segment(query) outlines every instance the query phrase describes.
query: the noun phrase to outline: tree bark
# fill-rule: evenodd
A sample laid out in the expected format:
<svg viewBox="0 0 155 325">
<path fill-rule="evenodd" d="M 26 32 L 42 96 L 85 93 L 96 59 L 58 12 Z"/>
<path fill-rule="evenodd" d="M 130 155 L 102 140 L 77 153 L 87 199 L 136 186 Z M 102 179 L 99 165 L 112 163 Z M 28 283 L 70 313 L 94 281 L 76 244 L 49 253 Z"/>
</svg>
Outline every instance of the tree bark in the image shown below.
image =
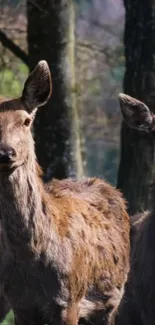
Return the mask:
<svg viewBox="0 0 155 325">
<path fill-rule="evenodd" d="M 30 69 L 33 69 L 37 62 L 42 59 L 47 61 L 51 70 L 52 76 L 53 90 L 52 97 L 47 105 L 39 110 L 34 128 L 36 143 L 36 151 L 39 162 L 45 173 L 45 180 L 55 177 L 60 179 L 69 176 L 75 176 L 79 177 L 83 174 L 83 170 L 80 147 L 79 126 L 79 121 L 76 103 L 74 60 L 74 12 L 72 0 L 34 0 L 36 1 L 27 0 L 28 32 L 28 39 L 29 59 Z"/>
<path fill-rule="evenodd" d="M 124 40 L 126 63 L 126 70 L 124 80 L 124 92 L 132 96 L 145 102 L 149 106 L 151 110 L 155 112 L 155 1 L 151 0 L 147 1 L 143 0 L 124 0 L 124 2 L 126 13 L 126 19 L 124 36 Z M 154 142 L 151 136 L 144 133 L 129 129 L 127 125 L 123 123 L 121 133 L 121 156 L 118 177 L 118 187 L 124 194 L 129 204 L 129 213 L 133 214 L 144 209 L 150 208 L 151 204 L 151 191 L 153 179 L 154 146 Z"/>
</svg>

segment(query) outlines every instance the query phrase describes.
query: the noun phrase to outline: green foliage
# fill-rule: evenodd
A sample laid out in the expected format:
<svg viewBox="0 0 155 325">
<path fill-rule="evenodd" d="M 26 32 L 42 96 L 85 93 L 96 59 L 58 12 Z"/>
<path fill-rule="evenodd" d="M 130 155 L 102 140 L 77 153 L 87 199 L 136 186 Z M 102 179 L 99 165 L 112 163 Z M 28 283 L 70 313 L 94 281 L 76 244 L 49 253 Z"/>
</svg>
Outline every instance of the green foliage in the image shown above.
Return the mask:
<svg viewBox="0 0 155 325">
<path fill-rule="evenodd" d="M 92 0 L 74 0 L 74 2 L 80 5 L 91 4 L 92 4 Z"/>
<path fill-rule="evenodd" d="M 3 322 L 0 324 L 5 325 L 14 325 L 14 318 L 12 310 L 11 312 L 9 312 L 7 316 Z"/>
<path fill-rule="evenodd" d="M 89 176 L 95 176 L 103 178 L 113 185 L 116 185 L 117 177 L 118 162 L 119 156 L 119 145 L 118 143 L 114 144 L 110 144 L 110 143 L 95 139 L 97 140 L 93 141 L 87 141 L 87 169 Z"/>
<path fill-rule="evenodd" d="M 118 146 L 114 147 L 116 146 L 111 147 L 111 145 L 105 152 L 105 154 L 103 158 L 103 165 L 104 171 L 103 169 L 103 174 L 109 183 L 116 185 L 117 180 L 117 176 L 118 160 L 118 150 L 119 150 Z"/>
<path fill-rule="evenodd" d="M 28 73 L 28 68 L 22 63 L 19 64 L 13 68 L 12 67 L 4 68 L 4 69 L 0 71 L 0 95 L 2 96 L 11 98 L 12 97 L 18 97 L 21 93 L 23 86 L 24 81 Z"/>
<path fill-rule="evenodd" d="M 121 66 L 118 66 L 114 68 L 112 72 L 113 77 L 116 81 L 120 81 L 121 82 L 123 78 L 125 70 L 125 68 Z"/>
<path fill-rule="evenodd" d="M 75 4 L 79 10 L 79 12 L 82 12 L 83 14 L 83 12 L 88 10 L 92 5 L 92 0 L 74 0 Z"/>
<path fill-rule="evenodd" d="M 122 82 L 124 76 L 125 68 L 125 63 L 124 50 L 121 43 L 116 48 L 112 56 L 111 63 L 111 72 L 110 70 L 111 78 L 114 79 L 117 83 Z"/>
</svg>

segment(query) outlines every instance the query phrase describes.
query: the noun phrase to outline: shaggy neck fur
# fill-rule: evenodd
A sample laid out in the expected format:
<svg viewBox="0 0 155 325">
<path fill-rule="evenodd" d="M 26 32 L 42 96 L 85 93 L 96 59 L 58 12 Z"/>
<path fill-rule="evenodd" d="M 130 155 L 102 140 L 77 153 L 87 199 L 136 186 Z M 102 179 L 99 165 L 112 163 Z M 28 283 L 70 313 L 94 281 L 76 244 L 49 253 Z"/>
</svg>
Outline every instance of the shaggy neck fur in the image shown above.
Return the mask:
<svg viewBox="0 0 155 325">
<path fill-rule="evenodd" d="M 47 199 L 48 194 L 44 190 L 43 184 L 38 174 L 37 166 L 34 158 L 27 161 L 27 163 L 17 168 L 11 173 L 4 171 L 0 171 L 0 188 L 2 189 L 0 192 L 0 212 L 2 219 L 2 225 L 6 240 L 11 248 L 23 251 L 27 250 L 27 252 L 40 254 L 45 251 L 48 244 L 47 239 L 49 238 L 48 234 L 50 227 L 51 218 L 49 218 Z"/>
</svg>

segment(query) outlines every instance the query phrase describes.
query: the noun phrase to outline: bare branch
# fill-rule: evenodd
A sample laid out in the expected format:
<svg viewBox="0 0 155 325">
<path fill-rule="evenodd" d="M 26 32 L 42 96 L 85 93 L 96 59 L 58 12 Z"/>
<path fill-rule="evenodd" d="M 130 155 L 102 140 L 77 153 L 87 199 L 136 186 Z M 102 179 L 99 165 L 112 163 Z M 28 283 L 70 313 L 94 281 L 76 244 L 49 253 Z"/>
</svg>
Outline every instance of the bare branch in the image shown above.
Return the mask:
<svg viewBox="0 0 155 325">
<path fill-rule="evenodd" d="M 0 31 L 0 41 L 4 47 L 5 47 L 11 51 L 14 55 L 20 59 L 28 66 L 28 54 L 27 54 L 16 44 L 9 38 L 6 35 L 1 29 Z"/>
</svg>

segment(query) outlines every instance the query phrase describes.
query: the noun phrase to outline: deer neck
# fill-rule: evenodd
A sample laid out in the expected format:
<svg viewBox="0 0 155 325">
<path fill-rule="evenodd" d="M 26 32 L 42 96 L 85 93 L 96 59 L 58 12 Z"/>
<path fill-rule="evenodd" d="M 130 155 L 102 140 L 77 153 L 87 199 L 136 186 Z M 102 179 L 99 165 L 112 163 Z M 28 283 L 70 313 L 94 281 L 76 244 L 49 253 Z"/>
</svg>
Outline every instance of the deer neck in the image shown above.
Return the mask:
<svg viewBox="0 0 155 325">
<path fill-rule="evenodd" d="M 5 235 L 5 237 L 9 244 L 11 244 L 11 248 L 17 248 L 22 250 L 28 248 L 27 247 L 35 253 L 36 251 L 41 253 L 42 247 L 40 247 L 40 241 L 46 245 L 46 240 L 43 240 L 46 232 L 46 239 L 49 229 L 49 215 L 47 211 L 48 207 L 46 204 L 46 195 L 43 184 L 38 174 L 36 166 L 35 160 L 30 162 L 15 169 L 12 173 L 2 172 L 0 174 L 0 186 L 2 190 L 0 192 L 0 211 L 2 219 L 2 225 Z"/>
</svg>

